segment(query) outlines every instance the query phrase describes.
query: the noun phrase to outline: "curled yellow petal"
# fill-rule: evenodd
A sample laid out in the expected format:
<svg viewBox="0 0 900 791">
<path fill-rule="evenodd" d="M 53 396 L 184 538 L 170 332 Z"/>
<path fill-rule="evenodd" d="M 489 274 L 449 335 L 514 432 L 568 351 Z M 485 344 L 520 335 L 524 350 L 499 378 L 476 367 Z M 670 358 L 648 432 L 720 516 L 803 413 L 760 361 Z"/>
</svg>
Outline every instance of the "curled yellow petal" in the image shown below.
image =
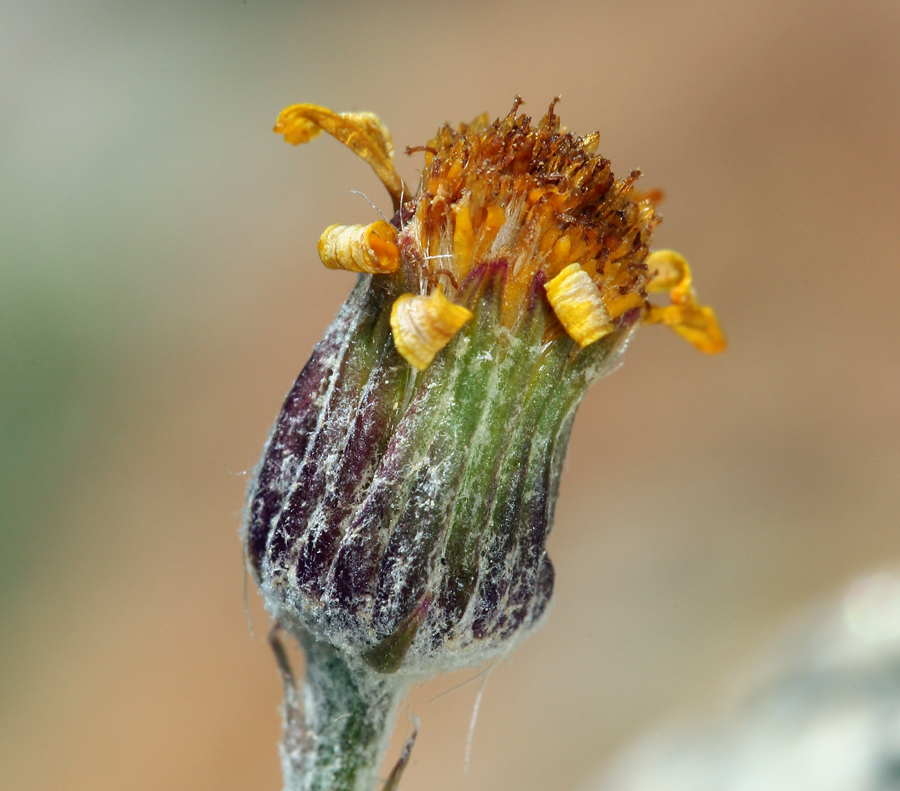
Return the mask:
<svg viewBox="0 0 900 791">
<path fill-rule="evenodd" d="M 428 296 L 405 294 L 399 297 L 392 306 L 390 321 L 394 343 L 401 355 L 416 369 L 423 370 L 428 367 L 435 355 L 447 345 L 456 333 L 473 315 L 469 310 L 446 299 L 440 287 L 436 287 Z"/>
<path fill-rule="evenodd" d="M 686 260 L 679 254 L 670 250 L 661 250 L 650 253 L 645 262 L 651 277 L 646 285 L 647 291 L 657 293 L 668 293 L 678 288 L 682 290 L 692 287 L 692 276 Z"/>
<path fill-rule="evenodd" d="M 651 276 L 646 289 L 653 292 L 669 293 L 672 305 L 663 307 L 651 306 L 645 319 L 646 323 L 659 323 L 670 327 L 699 350 L 711 354 L 722 352 L 728 345 L 712 307 L 699 305 L 692 283 L 692 275 L 687 261 L 671 249 L 652 252 L 645 260 Z"/>
<path fill-rule="evenodd" d="M 328 227 L 321 236 L 318 245 L 318 251 L 323 264 L 328 268 L 364 273 L 380 274 L 395 272 L 399 266 L 399 252 L 396 243 L 398 233 L 393 226 L 384 221 L 378 221 L 369 225 L 355 225 L 351 226 L 333 225 Z"/>
<path fill-rule="evenodd" d="M 393 167 L 393 142 L 389 131 L 375 114 L 369 112 L 349 113 L 337 113 L 327 108 L 312 104 L 296 104 L 285 108 L 279 115 L 273 131 L 284 135 L 286 142 L 296 145 L 308 142 L 324 131 L 332 135 L 368 163 L 385 186 L 392 197 L 395 210 L 399 208 L 405 189 L 404 183 Z"/>
<path fill-rule="evenodd" d="M 544 285 L 548 299 L 558 319 L 568 334 L 583 348 L 598 340 L 613 331 L 614 327 L 602 299 L 597 285 L 577 262 L 567 266 L 555 277 Z"/>
<path fill-rule="evenodd" d="M 663 307 L 652 306 L 645 322 L 663 324 L 669 327 L 699 350 L 709 354 L 719 353 L 727 349 L 727 343 L 712 307 L 693 304 L 689 306 L 674 305 Z"/>
</svg>

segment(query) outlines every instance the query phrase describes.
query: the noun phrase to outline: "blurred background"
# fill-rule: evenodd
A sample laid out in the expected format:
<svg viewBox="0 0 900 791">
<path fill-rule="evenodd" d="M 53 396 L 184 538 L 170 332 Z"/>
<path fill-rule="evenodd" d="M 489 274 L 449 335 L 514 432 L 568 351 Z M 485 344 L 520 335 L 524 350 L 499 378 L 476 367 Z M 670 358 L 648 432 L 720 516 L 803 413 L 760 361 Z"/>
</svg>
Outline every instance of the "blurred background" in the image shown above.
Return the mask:
<svg viewBox="0 0 900 791">
<path fill-rule="evenodd" d="M 386 211 L 390 201 L 368 167 L 329 137 L 295 150 L 269 131 L 280 108 L 297 101 L 378 113 L 392 131 L 398 151 L 427 141 L 441 123 L 507 113 L 517 92 L 538 118 L 556 94 L 563 123 L 576 133 L 601 132 L 601 150 L 620 176 L 640 166 L 644 185 L 667 191 L 655 246 L 676 248 L 692 262 L 700 298 L 715 306 L 732 345 L 726 355 L 707 359 L 661 327 L 640 332 L 621 370 L 592 389 L 576 421 L 549 550 L 557 571 L 555 607 L 545 627 L 488 675 L 466 775 L 463 758 L 478 681 L 438 697 L 476 674 L 444 676 L 414 691 L 409 707 L 423 722 L 403 791 L 581 788 L 639 735 L 667 716 L 714 707 L 728 678 L 764 645 L 785 615 L 900 557 L 900 357 L 898 180 L 900 175 L 900 5 L 895 0 L 494 3 L 234 2 L 6 2 L 0 3 L 0 788 L 47 789 L 279 789 L 280 684 L 265 638 L 269 622 L 243 572 L 238 532 L 248 479 L 285 394 L 354 280 L 322 268 L 314 252 L 318 235 L 330 223 L 372 222 L 378 215 L 357 189 Z M 397 169 L 412 183 L 422 159 L 400 154 Z M 402 715 L 393 754 L 409 729 Z"/>
</svg>

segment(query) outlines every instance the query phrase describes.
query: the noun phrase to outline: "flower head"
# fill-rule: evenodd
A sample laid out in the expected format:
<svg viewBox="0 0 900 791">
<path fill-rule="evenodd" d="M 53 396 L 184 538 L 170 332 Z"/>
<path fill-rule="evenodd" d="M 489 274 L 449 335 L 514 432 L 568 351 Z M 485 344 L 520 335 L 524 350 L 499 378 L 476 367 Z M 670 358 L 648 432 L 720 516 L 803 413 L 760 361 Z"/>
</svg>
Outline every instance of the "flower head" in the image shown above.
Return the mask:
<svg viewBox="0 0 900 791">
<path fill-rule="evenodd" d="M 613 369 L 638 324 L 665 323 L 704 352 L 721 351 L 725 343 L 712 309 L 698 305 L 686 261 L 672 251 L 649 252 L 657 196 L 636 191 L 637 170 L 620 181 L 597 150 L 599 135 L 579 137 L 561 129 L 554 104 L 535 127 L 516 101 L 509 115 L 490 123 L 485 115 L 456 128 L 444 126 L 425 147 L 425 168 L 414 196 L 393 169 L 391 134 L 370 113 L 338 113 L 313 105 L 293 105 L 282 112 L 274 129 L 294 144 L 307 142 L 324 129 L 369 162 L 392 196 L 395 214 L 391 222 L 327 228 L 318 249 L 324 265 L 361 273 L 360 280 L 288 396 L 262 460 L 251 494 L 245 537 L 247 557 L 270 609 L 284 626 L 330 643 L 382 672 L 460 666 L 503 652 L 541 618 L 552 592 L 553 570 L 545 551 L 565 450 L 577 406 L 591 382 Z M 650 292 L 669 293 L 671 305 L 653 306 L 647 298 Z"/>
</svg>

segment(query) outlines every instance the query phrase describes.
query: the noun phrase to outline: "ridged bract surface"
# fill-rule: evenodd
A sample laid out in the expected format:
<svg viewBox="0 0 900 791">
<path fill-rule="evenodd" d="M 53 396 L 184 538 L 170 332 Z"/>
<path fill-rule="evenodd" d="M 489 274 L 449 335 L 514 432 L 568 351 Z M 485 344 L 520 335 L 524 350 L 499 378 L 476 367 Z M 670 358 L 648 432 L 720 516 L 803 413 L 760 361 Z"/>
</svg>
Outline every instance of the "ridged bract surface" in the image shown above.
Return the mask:
<svg viewBox="0 0 900 791">
<path fill-rule="evenodd" d="M 287 397 L 261 461 L 250 496 L 245 533 L 246 556 L 272 614 L 286 628 L 325 640 L 383 672 L 422 673 L 470 664 L 504 652 L 542 617 L 553 590 L 553 568 L 545 551 L 562 463 L 575 411 L 589 384 L 614 367 L 637 318 L 636 312 L 622 315 L 614 332 L 581 352 L 569 337 L 552 337 L 552 320 L 539 277 L 517 325 L 509 327 L 501 320 L 503 290 L 509 264 L 501 260 L 476 267 L 460 285 L 458 300 L 476 315 L 424 372 L 417 372 L 401 358 L 390 338 L 389 309 L 400 291 L 393 280 L 363 275 Z"/>
</svg>

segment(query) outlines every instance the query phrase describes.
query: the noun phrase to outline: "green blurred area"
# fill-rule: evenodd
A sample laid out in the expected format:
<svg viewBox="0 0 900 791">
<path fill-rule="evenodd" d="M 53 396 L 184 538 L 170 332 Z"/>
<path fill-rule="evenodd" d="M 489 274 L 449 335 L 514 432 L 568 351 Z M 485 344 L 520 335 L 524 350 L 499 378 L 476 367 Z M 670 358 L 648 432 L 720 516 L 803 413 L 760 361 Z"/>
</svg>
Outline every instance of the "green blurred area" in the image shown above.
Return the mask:
<svg viewBox="0 0 900 791">
<path fill-rule="evenodd" d="M 71 506 L 102 481 L 117 434 L 136 430 L 127 397 L 177 349 L 208 346 L 217 328 L 209 326 L 210 301 L 202 304 L 201 291 L 221 295 L 223 272 L 234 264 L 222 254 L 235 241 L 221 210 L 236 201 L 231 192 L 242 192 L 235 127 L 252 125 L 261 131 L 277 102 L 270 101 L 253 121 L 237 112 L 248 93 L 261 93 L 247 81 L 245 39 L 248 31 L 258 40 L 271 33 L 289 9 L 209 5 L 83 3 L 73 6 L 38 4 L 8 5 L 1 15 L 8 36 L 1 57 L 5 67 L 0 180 L 4 185 L 0 206 L 0 493 L 3 505 L 0 545 L 0 588 L 6 601 L 37 583 L 74 545 Z"/>
<path fill-rule="evenodd" d="M 0 331 L 0 426 L 0 500 L 3 504 L 2 529 L 0 533 L 0 597 L 7 603 L 31 583 L 59 540 L 66 524 L 61 503 L 73 497 L 86 472 L 96 461 L 96 439 L 103 431 L 103 415 L 109 412 L 117 367 L 114 350 L 103 346 L 103 338 L 78 337 L 73 330 L 74 321 L 66 301 L 46 293 L 23 287 L 5 292 Z"/>
</svg>

